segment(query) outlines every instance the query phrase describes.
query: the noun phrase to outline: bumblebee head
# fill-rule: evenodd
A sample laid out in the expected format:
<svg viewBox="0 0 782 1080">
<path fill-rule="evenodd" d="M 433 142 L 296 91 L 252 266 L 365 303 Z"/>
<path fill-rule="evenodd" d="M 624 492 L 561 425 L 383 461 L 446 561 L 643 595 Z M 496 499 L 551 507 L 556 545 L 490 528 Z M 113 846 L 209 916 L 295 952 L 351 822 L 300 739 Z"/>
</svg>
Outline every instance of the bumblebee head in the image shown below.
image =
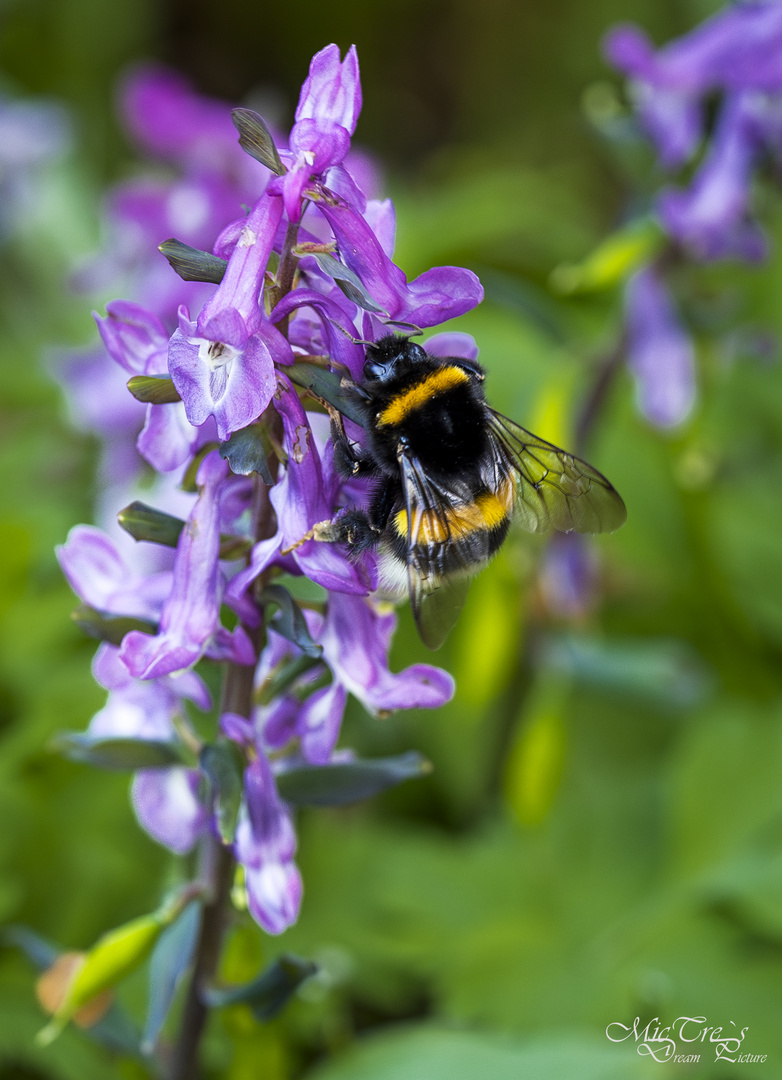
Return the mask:
<svg viewBox="0 0 782 1080">
<path fill-rule="evenodd" d="M 367 347 L 364 368 L 365 379 L 387 382 L 425 360 L 426 352 L 421 346 L 412 342 L 408 337 L 391 334 L 385 336 L 374 344 Z"/>
</svg>

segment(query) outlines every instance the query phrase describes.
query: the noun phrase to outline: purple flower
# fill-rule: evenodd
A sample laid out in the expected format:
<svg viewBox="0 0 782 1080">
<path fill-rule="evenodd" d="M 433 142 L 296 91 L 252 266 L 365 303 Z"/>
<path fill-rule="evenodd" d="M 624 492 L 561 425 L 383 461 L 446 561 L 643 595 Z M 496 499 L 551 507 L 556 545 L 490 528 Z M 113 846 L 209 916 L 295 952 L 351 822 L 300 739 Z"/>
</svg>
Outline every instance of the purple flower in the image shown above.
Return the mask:
<svg viewBox="0 0 782 1080">
<path fill-rule="evenodd" d="M 656 87 L 673 89 L 700 95 L 714 88 L 782 90 L 782 8 L 776 0 L 744 0 L 727 7 L 689 33 L 655 52 L 644 33 L 636 27 L 627 25 L 614 28 L 606 37 L 605 49 L 608 59 L 628 75 L 643 80 Z"/>
<path fill-rule="evenodd" d="M 183 400 L 188 420 L 196 427 L 214 415 L 221 441 L 257 419 L 268 405 L 276 387 L 274 363 L 292 363 L 292 354 L 282 335 L 262 316 L 260 298 L 266 268 L 282 212 L 282 201 L 277 197 L 265 195 L 258 201 L 247 219 L 231 256 L 223 281 L 193 324 L 186 309 L 180 309 L 180 328 L 173 336 L 169 350 L 169 368 L 175 385 Z"/>
<path fill-rule="evenodd" d="M 339 48 L 332 43 L 313 57 L 308 77 L 302 89 L 289 144 L 293 161 L 281 184 L 286 212 L 291 221 L 298 221 L 301 215 L 301 202 L 303 190 L 313 176 L 318 176 L 342 162 L 350 147 L 350 138 L 355 129 L 362 102 L 356 46 L 349 49 L 344 62 L 340 62 Z"/>
<path fill-rule="evenodd" d="M 596 599 L 597 560 L 590 539 L 576 533 L 554 533 L 548 545 L 540 575 L 540 588 L 546 608 L 556 617 L 572 620 L 582 620 L 588 615 Z"/>
<path fill-rule="evenodd" d="M 125 126 L 146 151 L 155 158 L 171 161 L 191 172 L 240 176 L 248 190 L 254 190 L 257 197 L 269 176 L 268 170 L 243 153 L 238 143 L 229 104 L 197 95 L 185 78 L 169 69 L 152 65 L 138 68 L 127 77 L 121 91 L 120 109 Z"/>
<path fill-rule="evenodd" d="M 675 167 L 689 159 L 697 149 L 702 127 L 702 99 L 714 89 L 782 91 L 782 6 L 775 0 L 751 0 L 731 5 L 691 32 L 656 52 L 644 33 L 635 26 L 618 26 L 605 38 L 605 52 L 608 60 L 633 79 L 641 121 L 657 144 L 664 167 Z"/>
<path fill-rule="evenodd" d="M 316 523 L 332 518 L 334 512 L 338 478 L 332 474 L 326 484 L 321 460 L 307 416 L 292 386 L 285 376 L 279 375 L 279 389 L 275 405 L 282 419 L 284 432 L 283 445 L 288 457 L 285 474 L 270 491 L 270 499 L 276 512 L 279 531 L 272 538 L 260 541 L 253 549 L 250 566 L 232 578 L 225 598 L 249 624 L 257 621 L 258 615 L 244 595 L 252 582 L 273 562 L 284 564 L 286 560 L 324 588 L 363 594 L 374 584 L 366 569 L 350 560 L 333 545 L 311 540 L 301 544 L 302 539 Z M 280 552 L 292 549 L 284 558 Z"/>
<path fill-rule="evenodd" d="M 626 319 L 628 339 L 628 361 L 636 380 L 639 408 L 651 423 L 661 427 L 672 427 L 684 420 L 692 408 L 695 398 L 694 352 L 692 342 L 679 321 L 671 298 L 664 284 L 652 268 L 647 267 L 635 273 L 628 283 L 626 293 Z"/>
<path fill-rule="evenodd" d="M 330 596 L 328 611 L 321 642 L 324 650 L 324 658 L 339 682 L 360 701 L 371 715 L 400 709 L 440 707 L 454 695 L 454 681 L 449 674 L 429 664 L 414 664 L 397 675 L 388 671 L 388 653 L 396 621 L 395 613 L 379 614 L 368 601 L 361 597 L 335 593 Z"/>
<path fill-rule="evenodd" d="M 190 671 L 177 678 L 167 677 L 143 682 L 131 677 L 119 659 L 117 648 L 102 644 L 93 663 L 93 673 L 97 682 L 110 691 L 106 704 L 94 717 L 88 730 L 95 736 L 161 739 L 174 738 L 173 716 L 181 707 L 181 698 L 190 698 L 203 710 L 211 705 L 209 693 L 200 678 Z M 189 851 L 208 826 L 208 812 L 198 797 L 199 771 L 175 766 L 167 769 L 141 770 L 136 774 L 132 787 L 132 801 L 139 823 L 155 840 L 179 854 Z"/>
<path fill-rule="evenodd" d="M 279 797 L 271 770 L 265 757 L 261 752 L 246 769 L 244 782 L 245 794 L 244 808 L 237 828 L 235 847 L 236 858 L 245 868 L 245 882 L 249 909 L 253 917 L 269 934 L 280 934 L 297 919 L 301 898 L 302 886 L 300 875 L 293 859 L 296 848 L 296 839 L 290 815 Z"/>
<path fill-rule="evenodd" d="M 422 327 L 432 326 L 465 313 L 483 300 L 483 289 L 476 275 L 467 269 L 459 267 L 435 267 L 425 272 L 409 284 L 401 269 L 391 261 L 365 219 L 345 205 L 332 206 L 323 201 L 317 206 L 329 223 L 339 246 L 340 254 L 346 265 L 358 275 L 369 294 L 391 320 L 413 323 Z"/>
<path fill-rule="evenodd" d="M 753 261 L 761 260 L 766 254 L 766 242 L 758 226 L 748 218 L 751 170 L 758 152 L 757 121 L 753 95 L 736 94 L 728 97 L 723 106 L 712 144 L 689 189 L 684 191 L 665 190 L 660 197 L 658 205 L 661 218 L 668 232 L 691 251 L 697 259 L 706 261 L 726 257 L 738 257 Z"/>
<path fill-rule="evenodd" d="M 248 664 L 254 662 L 254 652 L 245 632 L 238 626 L 232 635 L 219 628 L 219 612 L 223 586 L 219 565 L 220 527 L 220 487 L 229 469 L 216 452 L 211 452 L 202 462 L 197 477 L 200 493 L 178 543 L 171 590 L 161 612 L 159 633 L 153 637 L 138 631 L 130 631 L 123 640 L 120 657 L 132 675 L 144 680 L 191 668 L 213 642 L 215 657 Z"/>
<path fill-rule="evenodd" d="M 112 540 L 99 529 L 91 526 L 79 525 L 72 528 L 65 544 L 57 547 L 56 553 L 62 569 L 71 587 L 83 602 L 102 612 L 151 619 L 157 618 L 171 586 L 171 574 L 165 571 L 150 575 L 137 575 L 130 572 Z"/>
<path fill-rule="evenodd" d="M 132 802 L 137 819 L 144 830 L 159 843 L 177 854 L 186 854 L 207 830 L 209 823 L 209 813 L 199 798 L 200 775 L 198 771 L 177 766 L 164 769 L 139 770 L 135 775 L 132 786 Z"/>
</svg>

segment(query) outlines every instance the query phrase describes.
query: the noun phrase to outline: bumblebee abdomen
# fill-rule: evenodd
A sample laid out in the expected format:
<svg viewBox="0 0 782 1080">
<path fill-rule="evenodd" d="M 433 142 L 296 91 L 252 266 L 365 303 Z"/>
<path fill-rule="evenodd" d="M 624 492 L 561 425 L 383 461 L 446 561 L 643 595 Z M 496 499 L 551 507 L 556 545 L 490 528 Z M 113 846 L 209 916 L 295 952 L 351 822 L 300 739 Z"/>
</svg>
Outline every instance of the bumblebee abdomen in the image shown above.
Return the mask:
<svg viewBox="0 0 782 1080">
<path fill-rule="evenodd" d="M 388 532 L 393 552 L 401 560 L 406 560 L 411 552 L 426 577 L 431 573 L 438 577 L 462 571 L 477 572 L 497 551 L 507 535 L 514 502 L 515 488 L 510 477 L 495 491 L 487 489 L 479 492 L 471 500 L 425 509 L 418 507 L 412 509 L 413 520 L 409 529 L 408 512 L 403 508 L 397 509 L 390 519 Z M 408 533 L 416 538 L 411 551 L 408 547 Z"/>
</svg>

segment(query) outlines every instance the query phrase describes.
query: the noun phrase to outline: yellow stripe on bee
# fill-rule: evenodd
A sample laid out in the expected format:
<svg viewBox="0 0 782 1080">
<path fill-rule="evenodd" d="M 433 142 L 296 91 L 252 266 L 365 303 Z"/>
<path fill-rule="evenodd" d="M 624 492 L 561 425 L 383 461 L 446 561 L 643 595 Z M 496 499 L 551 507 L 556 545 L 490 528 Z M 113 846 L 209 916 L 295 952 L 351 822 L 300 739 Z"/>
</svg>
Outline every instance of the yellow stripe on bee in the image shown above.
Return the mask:
<svg viewBox="0 0 782 1080">
<path fill-rule="evenodd" d="M 422 381 L 396 396 L 380 413 L 377 420 L 379 426 L 388 426 L 399 424 L 409 413 L 422 406 L 434 396 L 456 386 L 469 381 L 469 375 L 461 368 L 454 366 L 444 366 L 429 374 Z"/>
<path fill-rule="evenodd" d="M 490 530 L 502 524 L 510 514 L 515 487 L 512 480 L 507 480 L 497 492 L 485 492 L 472 502 L 449 507 L 443 506 L 438 514 L 433 510 L 414 512 L 413 542 L 419 546 L 442 543 L 448 540 L 457 541 L 481 530 Z M 407 538 L 408 526 L 407 510 L 401 509 L 394 517 L 395 529 L 400 536 Z"/>
</svg>

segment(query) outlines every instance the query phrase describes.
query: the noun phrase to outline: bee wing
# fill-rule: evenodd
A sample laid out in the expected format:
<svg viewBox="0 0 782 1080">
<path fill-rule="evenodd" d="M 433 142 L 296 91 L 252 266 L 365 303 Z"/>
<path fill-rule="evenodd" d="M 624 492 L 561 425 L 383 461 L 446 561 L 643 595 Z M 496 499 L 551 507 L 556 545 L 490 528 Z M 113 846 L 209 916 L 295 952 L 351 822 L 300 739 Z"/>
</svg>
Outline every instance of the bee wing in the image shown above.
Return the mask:
<svg viewBox="0 0 782 1080">
<path fill-rule="evenodd" d="M 463 539 L 450 508 L 469 500 L 469 492 L 449 489 L 432 479 L 414 456 L 401 451 L 399 457 L 407 520 L 406 560 L 409 597 L 418 632 L 423 642 L 432 650 L 439 648 L 457 619 L 464 604 L 476 563 L 486 558 L 486 550 L 475 550 L 489 546 L 484 536 L 470 535 L 470 551 L 453 542 Z"/>
<path fill-rule="evenodd" d="M 516 478 L 515 513 L 523 527 L 531 532 L 541 532 L 552 528 L 564 532 L 575 531 L 584 533 L 613 532 L 626 521 L 626 510 L 623 500 L 608 480 L 586 462 L 537 437 L 493 410 L 490 410 L 490 429 L 495 451 L 495 482 L 499 483 L 502 467 L 511 469 Z"/>
</svg>

